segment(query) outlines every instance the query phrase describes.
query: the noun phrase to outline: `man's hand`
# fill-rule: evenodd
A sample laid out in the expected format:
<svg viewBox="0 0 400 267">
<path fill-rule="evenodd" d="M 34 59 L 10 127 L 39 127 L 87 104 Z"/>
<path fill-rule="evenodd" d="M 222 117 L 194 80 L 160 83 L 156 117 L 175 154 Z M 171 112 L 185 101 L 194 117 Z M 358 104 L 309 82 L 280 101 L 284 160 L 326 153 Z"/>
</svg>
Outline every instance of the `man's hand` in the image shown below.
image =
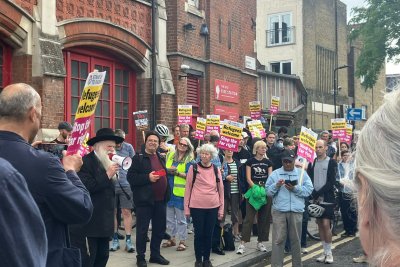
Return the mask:
<svg viewBox="0 0 400 267">
<path fill-rule="evenodd" d="M 232 182 L 234 180 L 234 176 L 230 175 L 228 175 L 227 177 L 226 175 L 226 180 L 230 182 Z"/>
<path fill-rule="evenodd" d="M 285 180 L 283 179 L 279 179 L 277 183 L 276 182 L 276 187 L 279 188 L 283 185 L 285 184 Z"/>
<path fill-rule="evenodd" d="M 169 168 L 167 168 L 167 172 L 170 174 L 176 174 L 176 167 L 172 166 Z"/>
<path fill-rule="evenodd" d="M 149 177 L 150 181 L 154 183 L 155 182 L 160 179 L 160 176 L 158 175 L 154 175 L 154 171 L 152 171 L 149 175 Z"/>
<path fill-rule="evenodd" d="M 44 142 L 39 140 L 34 142 L 31 144 L 31 146 L 36 148 L 37 146 L 43 143 Z"/>
<path fill-rule="evenodd" d="M 68 156 L 65 150 L 63 152 L 63 157 L 62 162 L 64 169 L 66 172 L 70 170 L 77 172 L 79 171 L 83 163 L 82 158 L 79 154 L 69 155 Z"/>
<path fill-rule="evenodd" d="M 108 167 L 106 171 L 106 173 L 109 179 L 111 179 L 118 171 L 120 167 L 119 166 L 117 163 L 114 163 Z"/>
<path fill-rule="evenodd" d="M 289 184 L 285 184 L 285 188 L 290 191 L 293 191 L 295 187 L 294 185 Z"/>
</svg>

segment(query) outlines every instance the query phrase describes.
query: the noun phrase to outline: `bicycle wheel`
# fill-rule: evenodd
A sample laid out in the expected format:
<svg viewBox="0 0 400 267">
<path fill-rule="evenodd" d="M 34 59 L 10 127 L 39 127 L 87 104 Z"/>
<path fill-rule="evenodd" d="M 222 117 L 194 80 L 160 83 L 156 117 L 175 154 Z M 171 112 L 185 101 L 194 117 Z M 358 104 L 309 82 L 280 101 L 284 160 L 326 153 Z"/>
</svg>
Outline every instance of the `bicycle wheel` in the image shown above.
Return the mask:
<svg viewBox="0 0 400 267">
<path fill-rule="evenodd" d="M 320 239 L 318 228 L 318 226 L 315 218 L 310 218 L 307 227 L 307 234 L 311 239 L 319 241 Z"/>
</svg>

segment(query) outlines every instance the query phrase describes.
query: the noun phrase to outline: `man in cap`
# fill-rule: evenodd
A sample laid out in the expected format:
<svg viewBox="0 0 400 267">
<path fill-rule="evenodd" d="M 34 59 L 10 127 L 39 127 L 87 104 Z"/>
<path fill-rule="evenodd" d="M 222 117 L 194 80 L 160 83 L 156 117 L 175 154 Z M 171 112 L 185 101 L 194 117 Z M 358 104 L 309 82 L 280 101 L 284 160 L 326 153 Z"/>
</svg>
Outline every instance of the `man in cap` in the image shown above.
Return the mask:
<svg viewBox="0 0 400 267">
<path fill-rule="evenodd" d="M 89 191 L 94 207 L 93 214 L 89 222 L 84 225 L 76 225 L 71 228 L 72 241 L 75 246 L 80 248 L 83 261 L 83 266 L 97 267 L 106 266 L 109 256 L 109 238 L 114 234 L 114 209 L 115 201 L 114 182 L 118 179 L 117 175 L 119 168 L 118 164 L 111 161 L 109 155 L 115 153 L 116 144 L 122 143 L 124 139 L 116 135 L 112 129 L 108 128 L 102 128 L 97 131 L 96 136 L 88 140 L 87 144 L 93 147 L 93 151 L 83 157 L 83 164 L 81 169 L 78 174 L 83 183 Z"/>
<path fill-rule="evenodd" d="M 40 97 L 36 90 L 27 84 L 20 83 L 6 86 L 0 95 L 0 156 L 10 162 L 12 166 L 24 176 L 30 191 L 41 213 L 46 229 L 48 244 L 47 266 L 80 266 L 80 252 L 70 247 L 68 240 L 68 230 L 67 225 L 72 224 L 86 223 L 91 217 L 93 208 L 89 193 L 75 172 L 81 168 L 82 162 L 81 156 L 75 155 L 65 156 L 61 164 L 60 160 L 49 153 L 35 149 L 30 145 L 38 132 L 40 125 L 42 107 Z"/>
<path fill-rule="evenodd" d="M 273 219 L 272 253 L 271 266 L 283 266 L 284 252 L 284 245 L 288 234 L 291 243 L 293 266 L 302 266 L 301 259 L 301 251 L 300 244 L 303 214 L 305 206 L 304 199 L 310 195 L 313 189 L 312 181 L 304 171 L 302 179 L 301 176 L 301 169 L 295 167 L 295 154 L 293 150 L 285 149 L 282 154 L 282 167 L 273 171 L 267 181 L 265 186 L 268 196 L 273 197 L 272 215 Z"/>
</svg>

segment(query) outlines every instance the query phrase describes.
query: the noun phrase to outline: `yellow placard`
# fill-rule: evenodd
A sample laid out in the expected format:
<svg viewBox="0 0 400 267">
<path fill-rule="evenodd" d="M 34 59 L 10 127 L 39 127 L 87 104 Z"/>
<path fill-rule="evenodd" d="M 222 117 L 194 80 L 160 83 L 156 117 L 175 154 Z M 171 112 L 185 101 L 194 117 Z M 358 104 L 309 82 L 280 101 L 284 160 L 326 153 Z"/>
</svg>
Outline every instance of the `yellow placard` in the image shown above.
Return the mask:
<svg viewBox="0 0 400 267">
<path fill-rule="evenodd" d="M 202 118 L 198 118 L 196 124 L 196 130 L 198 130 L 205 131 L 206 127 L 206 119 Z"/>
<path fill-rule="evenodd" d="M 300 143 L 302 143 L 312 148 L 313 149 L 315 149 L 317 138 L 314 136 L 304 131 L 301 131 L 300 136 Z"/>
<path fill-rule="evenodd" d="M 331 130 L 345 130 L 346 128 L 346 120 L 344 118 L 340 118 L 338 119 L 331 119 Z"/>
<path fill-rule="evenodd" d="M 80 118 L 89 117 L 93 115 L 95 111 L 97 103 L 101 93 L 102 85 L 101 83 L 101 85 L 89 86 L 85 87 L 80 101 L 75 116 L 76 119 Z"/>
<path fill-rule="evenodd" d="M 178 105 L 178 116 L 192 116 L 192 105 Z"/>
<path fill-rule="evenodd" d="M 347 124 L 346 129 L 346 134 L 348 135 L 352 135 L 353 127 L 351 124 Z"/>
<path fill-rule="evenodd" d="M 274 106 L 279 107 L 280 101 L 280 97 L 273 96 L 271 99 L 271 106 Z"/>
<path fill-rule="evenodd" d="M 220 116 L 218 115 L 207 115 L 206 124 L 208 126 L 220 126 Z"/>
<path fill-rule="evenodd" d="M 252 101 L 254 102 L 249 102 L 249 106 L 250 112 L 256 112 L 261 110 L 261 106 L 260 101 Z"/>
<path fill-rule="evenodd" d="M 222 127 L 221 131 L 221 135 L 222 135 L 233 138 L 238 139 L 240 138 L 242 132 L 242 128 L 232 125 L 228 124 L 224 124 Z"/>
</svg>

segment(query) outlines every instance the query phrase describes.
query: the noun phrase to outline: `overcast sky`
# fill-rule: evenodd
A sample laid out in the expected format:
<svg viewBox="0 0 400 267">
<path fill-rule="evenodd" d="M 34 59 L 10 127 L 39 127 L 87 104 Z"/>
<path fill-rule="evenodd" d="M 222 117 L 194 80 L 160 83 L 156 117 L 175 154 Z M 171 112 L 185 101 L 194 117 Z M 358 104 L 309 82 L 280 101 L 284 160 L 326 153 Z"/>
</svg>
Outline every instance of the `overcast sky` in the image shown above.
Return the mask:
<svg viewBox="0 0 400 267">
<path fill-rule="evenodd" d="M 351 17 L 351 9 L 354 7 L 361 7 L 366 5 L 365 2 L 365 0 L 340 0 L 347 5 L 347 19 L 349 20 Z M 386 66 L 386 73 L 389 74 L 400 74 L 400 65 L 398 64 L 396 65 L 392 63 L 387 63 Z"/>
</svg>

